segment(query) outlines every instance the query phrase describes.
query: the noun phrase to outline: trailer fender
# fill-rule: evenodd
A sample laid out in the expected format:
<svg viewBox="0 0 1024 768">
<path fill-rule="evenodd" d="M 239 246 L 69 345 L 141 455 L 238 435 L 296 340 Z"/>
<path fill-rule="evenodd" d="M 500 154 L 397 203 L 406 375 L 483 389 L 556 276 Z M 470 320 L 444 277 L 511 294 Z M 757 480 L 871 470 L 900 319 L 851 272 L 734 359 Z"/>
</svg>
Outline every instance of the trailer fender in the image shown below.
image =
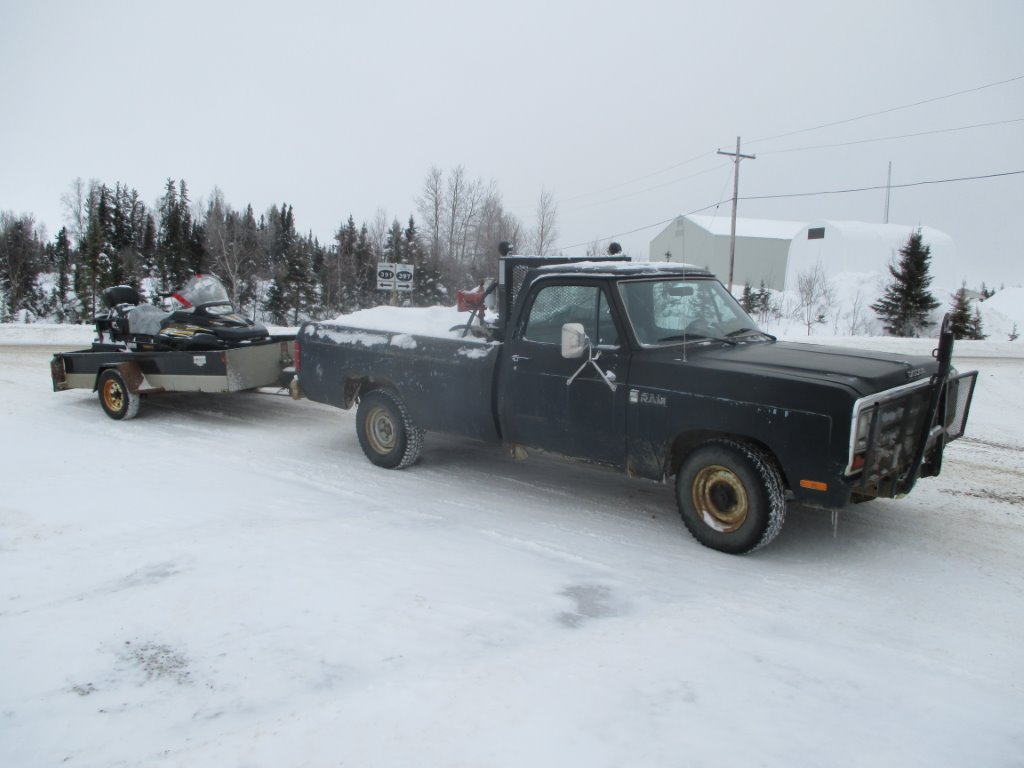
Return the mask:
<svg viewBox="0 0 1024 768">
<path fill-rule="evenodd" d="M 71 388 L 67 381 L 67 375 L 63 357 L 57 353 L 51 360 L 50 366 L 52 383 L 54 392 L 64 391 Z"/>
<path fill-rule="evenodd" d="M 99 379 L 105 370 L 114 369 L 120 373 L 129 391 L 133 393 L 141 392 L 146 393 L 161 392 L 164 388 L 154 388 L 149 385 L 141 368 L 136 362 L 125 361 L 119 363 L 103 366 L 97 371 L 96 383 L 94 383 L 93 391 L 97 391 Z"/>
</svg>

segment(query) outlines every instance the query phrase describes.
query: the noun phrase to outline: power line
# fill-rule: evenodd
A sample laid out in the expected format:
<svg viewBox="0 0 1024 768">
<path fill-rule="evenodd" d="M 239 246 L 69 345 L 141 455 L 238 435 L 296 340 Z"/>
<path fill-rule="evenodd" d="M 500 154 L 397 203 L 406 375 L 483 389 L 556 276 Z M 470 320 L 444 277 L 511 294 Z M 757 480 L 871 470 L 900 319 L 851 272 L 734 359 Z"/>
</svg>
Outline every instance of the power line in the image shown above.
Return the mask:
<svg viewBox="0 0 1024 768">
<path fill-rule="evenodd" d="M 779 154 L 849 146 L 933 135 L 972 129 L 1005 125 L 1024 121 L 1024 117 L 1013 119 L 940 129 L 919 132 L 894 136 L 880 137 L 838 143 L 814 145 L 786 149 L 761 151 L 761 155 Z"/>
<path fill-rule="evenodd" d="M 1024 73 L 1010 78 L 977 86 L 951 93 L 857 116 L 753 140 L 747 144 L 764 142 L 853 122 L 871 117 L 882 115 L 1011 83 L 1024 79 Z M 715 153 L 706 152 L 644 175 L 594 191 L 583 193 L 564 199 L 564 203 L 622 188 L 659 175 L 707 157 L 714 157 Z M 819 147 L 811 147 L 772 151 L 771 154 L 822 148 L 833 145 L 823 145 Z M 659 187 L 653 187 L 613 198 L 616 200 L 649 191 Z M 988 123 L 948 130 L 964 130 L 971 127 L 983 127 L 1003 123 Z M 906 136 L 890 137 L 894 139 L 925 135 L 932 132 L 923 132 Z M 865 140 L 861 142 L 849 142 L 849 144 L 888 140 L 880 138 Z M 663 186 L 687 179 L 693 176 L 659 185 Z M 511 206 L 524 209 L 530 206 Z M 836 146 L 844 146 L 847 144 L 837 144 Z M 770 154 L 767 150 L 761 154 Z"/>
<path fill-rule="evenodd" d="M 713 157 L 715 153 L 705 152 L 657 171 L 638 177 L 598 190 L 590 192 L 582 193 L 566 199 L 566 203 L 585 197 L 611 191 L 654 177 L 704 158 L 707 157 Z M 693 175 L 698 175 L 707 171 L 703 171 Z M 642 190 L 638 193 L 650 190 Z M 675 181 L 680 181 L 684 179 L 679 179 Z"/>
<path fill-rule="evenodd" d="M 816 196 L 873 191 L 889 188 L 904 188 L 1006 177 L 1024 174 L 1024 170 L 1011 171 L 972 176 L 920 181 L 894 185 L 878 186 L 809 192 L 740 197 L 739 200 L 758 200 Z M 703 212 L 729 202 L 730 198 L 675 216 L 630 230 L 616 233 L 569 245 L 557 247 L 567 250 L 587 245 L 591 243 L 629 235 L 669 223 L 682 216 L 687 216 Z"/>
<path fill-rule="evenodd" d="M 741 197 L 740 200 L 756 200 L 790 198 L 852 193 L 868 191 L 875 191 L 890 188 L 903 188 L 996 178 L 1024 174 L 1024 170 L 1014 171 L 972 176 L 922 181 L 900 184 L 812 192 L 765 195 Z"/>
<path fill-rule="evenodd" d="M 768 137 L 752 140 L 751 144 L 765 141 L 769 141 L 790 136 L 836 126 L 916 107 L 935 102 L 1022 80 L 1024 80 L 1024 74 L 1007 79 L 978 86 L 971 88 L 894 107 L 840 120 L 834 121 L 811 127 L 792 131 Z"/>
<path fill-rule="evenodd" d="M 730 202 L 725 200 L 696 209 L 684 214 L 677 214 L 667 219 L 633 229 L 565 246 L 557 246 L 566 250 L 588 245 L 594 242 L 598 242 L 637 233 L 649 229 L 667 224 L 675 220 L 681 216 L 687 216 L 702 212 L 721 205 L 724 202 Z"/>
<path fill-rule="evenodd" d="M 569 208 L 568 210 L 580 210 L 606 204 L 669 186 L 710 173 L 717 171 L 730 164 L 725 163 L 682 177 L 670 180 L 666 182 L 612 198 L 597 201 Z M 570 200 L 575 199 L 579 198 L 570 198 Z"/>
</svg>

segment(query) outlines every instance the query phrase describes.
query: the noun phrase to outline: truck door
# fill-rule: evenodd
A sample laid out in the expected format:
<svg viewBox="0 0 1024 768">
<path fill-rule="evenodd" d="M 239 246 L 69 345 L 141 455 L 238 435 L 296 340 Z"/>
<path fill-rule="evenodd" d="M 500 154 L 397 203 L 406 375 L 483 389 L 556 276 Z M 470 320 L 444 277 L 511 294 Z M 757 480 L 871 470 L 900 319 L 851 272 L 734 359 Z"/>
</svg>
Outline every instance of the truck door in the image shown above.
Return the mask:
<svg viewBox="0 0 1024 768">
<path fill-rule="evenodd" d="M 524 309 L 525 316 L 507 339 L 499 386 L 499 414 L 505 441 L 617 466 L 623 466 L 625 454 L 624 425 L 629 353 L 603 287 L 597 284 L 561 284 L 545 281 L 533 288 Z M 586 359 L 566 359 L 561 356 L 561 331 L 564 323 L 582 323 L 598 357 L 595 363 L 618 385 L 613 390 Z"/>
</svg>

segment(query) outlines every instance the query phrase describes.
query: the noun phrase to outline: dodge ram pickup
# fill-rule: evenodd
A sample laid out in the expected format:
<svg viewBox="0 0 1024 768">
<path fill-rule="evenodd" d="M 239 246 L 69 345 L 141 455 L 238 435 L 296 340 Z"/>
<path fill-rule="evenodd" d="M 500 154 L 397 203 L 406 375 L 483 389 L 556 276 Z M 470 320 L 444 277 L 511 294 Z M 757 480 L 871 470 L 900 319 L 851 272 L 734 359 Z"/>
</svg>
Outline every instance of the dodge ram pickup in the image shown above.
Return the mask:
<svg viewBox="0 0 1024 768">
<path fill-rule="evenodd" d="M 953 337 L 947 320 L 931 357 L 860 351 L 820 345 L 782 342 L 762 331 L 710 272 L 691 265 L 609 259 L 580 261 L 507 256 L 500 260 L 498 281 L 459 299 L 472 313 L 466 326 L 435 334 L 420 334 L 341 319 L 303 323 L 298 335 L 293 395 L 347 409 L 356 404 L 356 431 L 368 460 L 384 468 L 406 468 L 419 458 L 425 433 L 434 431 L 507 444 L 518 456 L 533 448 L 616 468 L 636 477 L 673 482 L 683 523 L 702 545 L 728 553 L 745 553 L 768 543 L 781 531 L 788 501 L 833 511 L 853 502 L 904 496 L 920 478 L 939 475 L 945 445 L 963 434 L 978 373 L 958 373 L 951 365 Z M 483 295 L 496 294 L 496 312 L 484 308 Z"/>
</svg>

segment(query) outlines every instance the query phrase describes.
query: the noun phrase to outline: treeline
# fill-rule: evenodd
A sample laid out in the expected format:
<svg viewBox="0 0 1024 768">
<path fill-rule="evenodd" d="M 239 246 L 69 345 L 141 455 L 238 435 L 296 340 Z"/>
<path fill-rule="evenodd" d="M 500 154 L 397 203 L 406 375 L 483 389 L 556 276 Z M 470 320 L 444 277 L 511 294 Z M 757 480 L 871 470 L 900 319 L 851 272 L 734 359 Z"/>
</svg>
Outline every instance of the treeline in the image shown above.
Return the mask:
<svg viewBox="0 0 1024 768">
<path fill-rule="evenodd" d="M 503 240 L 523 245 L 530 253 L 551 254 L 557 233 L 557 207 L 550 192 L 541 192 L 535 227 L 527 230 L 518 218 L 505 210 L 496 184 L 471 179 L 461 166 L 447 173 L 431 167 L 416 203 L 420 221 L 413 216 L 389 219 L 383 210 L 358 224 L 352 214 L 340 223 L 331 242 L 322 243 L 311 233 L 299 234 L 293 207 L 284 202 L 256 215 L 251 204 L 236 210 L 216 188 L 207 203 L 193 204 L 186 181 L 168 179 L 154 208 L 148 207 L 128 184 L 75 180 L 63 198 L 66 224 L 49 240 L 31 216 L 0 212 L 0 321 L 49 319 L 59 322 L 90 322 L 101 306 L 101 293 L 107 286 L 125 284 L 154 293 L 177 289 L 194 273 L 213 272 L 221 278 L 236 306 L 253 316 L 280 325 L 295 324 L 304 318 L 322 318 L 390 302 L 392 297 L 376 290 L 376 265 L 382 261 L 415 265 L 414 291 L 400 296 L 403 303 L 420 306 L 450 303 L 455 288 L 475 284 L 496 273 L 497 244 Z"/>
</svg>

